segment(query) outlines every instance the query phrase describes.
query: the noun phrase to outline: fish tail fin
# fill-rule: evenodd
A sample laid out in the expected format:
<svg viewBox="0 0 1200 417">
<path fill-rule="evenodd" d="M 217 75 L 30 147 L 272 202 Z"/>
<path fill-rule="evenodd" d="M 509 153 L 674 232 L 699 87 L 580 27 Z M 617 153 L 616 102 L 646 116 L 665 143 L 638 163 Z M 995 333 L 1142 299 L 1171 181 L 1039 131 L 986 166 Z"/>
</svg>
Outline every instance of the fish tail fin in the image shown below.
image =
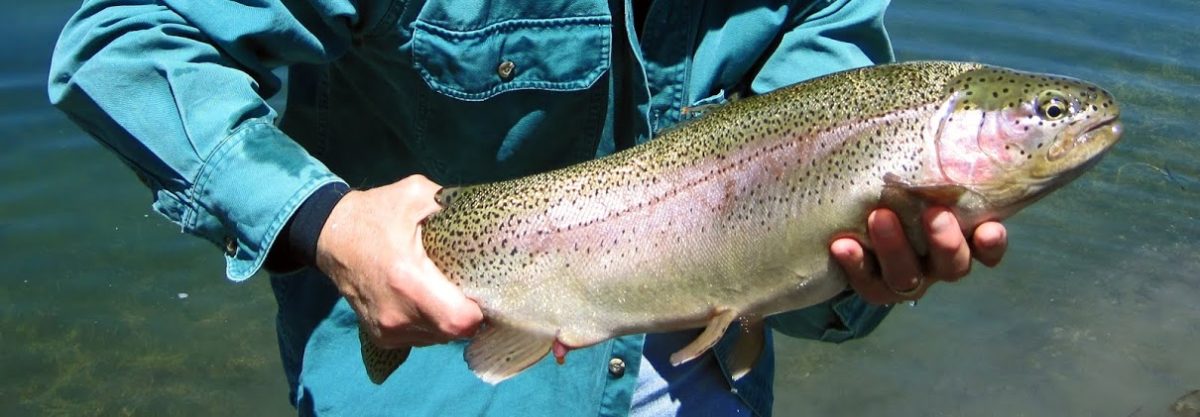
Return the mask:
<svg viewBox="0 0 1200 417">
<path fill-rule="evenodd" d="M 406 360 L 412 348 L 384 349 L 379 347 L 370 341 L 365 331 L 360 328 L 359 331 L 362 359 L 368 376 L 371 381 L 376 384 L 381 384 Z"/>
<path fill-rule="evenodd" d="M 670 362 L 674 367 L 692 360 L 700 356 L 716 344 L 723 335 L 728 327 L 735 319 L 737 315 L 735 311 L 728 309 L 716 309 L 713 314 L 707 326 L 696 339 L 681 349 L 670 356 Z"/>
<path fill-rule="evenodd" d="M 742 321 L 743 330 L 734 344 L 732 349 L 728 355 L 726 363 L 731 377 L 735 382 L 748 374 L 761 355 L 765 344 L 765 325 L 762 319 Z"/>
<path fill-rule="evenodd" d="M 533 333 L 493 321 L 488 323 L 472 339 L 464 354 L 469 368 L 483 381 L 494 385 L 515 375 L 531 366 L 546 355 L 554 344 L 555 337 Z"/>
</svg>

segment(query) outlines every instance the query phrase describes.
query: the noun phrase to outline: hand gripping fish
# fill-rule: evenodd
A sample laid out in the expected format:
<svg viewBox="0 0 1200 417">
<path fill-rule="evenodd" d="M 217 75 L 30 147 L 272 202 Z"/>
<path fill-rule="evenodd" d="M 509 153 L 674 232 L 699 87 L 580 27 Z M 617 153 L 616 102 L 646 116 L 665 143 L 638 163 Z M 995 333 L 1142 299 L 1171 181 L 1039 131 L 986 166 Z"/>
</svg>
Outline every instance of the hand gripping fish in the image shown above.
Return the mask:
<svg viewBox="0 0 1200 417">
<path fill-rule="evenodd" d="M 830 257 L 828 247 L 835 238 L 851 236 L 869 245 L 864 221 L 871 210 L 884 206 L 897 212 L 917 253 L 926 251 L 919 213 L 931 205 L 949 206 L 967 233 L 984 221 L 1003 219 L 1070 181 L 1095 164 L 1122 134 L 1118 107 L 1109 93 L 1091 84 L 1069 78 L 960 62 L 913 62 L 848 70 L 721 106 L 647 143 L 597 160 L 514 180 L 442 190 L 437 199 L 444 209 L 425 220 L 421 238 L 432 261 L 484 312 L 485 324 L 465 350 L 466 363 L 482 380 L 494 384 L 516 375 L 553 351 L 560 362 L 569 350 L 589 346 L 620 335 L 704 328 L 699 337 L 669 358 L 676 365 L 696 358 L 710 349 L 736 320 L 747 326 L 730 364 L 736 377 L 745 374 L 762 349 L 762 320 L 769 315 L 813 306 L 839 294 L 848 285 L 841 269 Z M 372 379 L 381 383 L 407 355 L 379 349 L 363 337 L 363 358 Z"/>
</svg>

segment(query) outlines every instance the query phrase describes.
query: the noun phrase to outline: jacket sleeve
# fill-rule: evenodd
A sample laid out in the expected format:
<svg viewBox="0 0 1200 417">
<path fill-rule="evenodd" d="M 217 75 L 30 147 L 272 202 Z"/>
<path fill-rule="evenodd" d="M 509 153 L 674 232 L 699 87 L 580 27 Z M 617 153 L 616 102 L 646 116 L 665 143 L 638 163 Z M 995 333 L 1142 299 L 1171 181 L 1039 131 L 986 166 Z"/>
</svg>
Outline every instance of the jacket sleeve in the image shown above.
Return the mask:
<svg viewBox="0 0 1200 417">
<path fill-rule="evenodd" d="M 888 3 L 884 0 L 835 0 L 831 1 L 799 2 L 808 4 L 797 8 L 790 28 L 781 37 L 777 48 L 767 57 L 751 83 L 751 92 L 758 94 L 833 72 L 875 64 L 891 62 L 894 58 L 889 39 L 883 24 L 883 16 Z M 768 318 L 768 323 L 775 329 L 790 336 L 834 342 L 839 342 L 867 335 L 883 320 L 891 309 L 887 306 L 875 306 L 865 302 L 853 291 L 848 290 L 830 301 L 804 309 L 780 314 Z"/>
<path fill-rule="evenodd" d="M 48 86 L 49 99 L 83 129 L 121 157 L 151 189 L 154 209 L 182 227 L 182 231 L 203 237 L 225 250 L 227 275 L 234 280 L 246 279 L 260 268 L 273 240 L 297 206 L 322 185 L 341 181 L 274 125 L 276 113 L 264 100 L 279 91 L 281 82 L 271 71 L 292 63 L 327 62 L 346 52 L 357 27 L 362 26 L 355 5 L 346 0 L 313 0 L 309 3 L 285 5 L 276 0 L 221 1 L 217 0 L 101 0 L 85 2 L 64 28 L 53 55 Z"/>
</svg>

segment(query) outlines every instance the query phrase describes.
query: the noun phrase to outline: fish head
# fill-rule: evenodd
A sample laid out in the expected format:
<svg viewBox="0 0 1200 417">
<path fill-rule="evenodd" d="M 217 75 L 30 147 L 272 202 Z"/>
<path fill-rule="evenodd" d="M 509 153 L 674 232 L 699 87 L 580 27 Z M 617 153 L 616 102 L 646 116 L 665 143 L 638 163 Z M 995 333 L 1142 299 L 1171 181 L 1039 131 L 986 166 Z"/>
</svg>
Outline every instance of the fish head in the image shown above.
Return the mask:
<svg viewBox="0 0 1200 417">
<path fill-rule="evenodd" d="M 941 181 L 963 187 L 983 201 L 976 203 L 992 209 L 1010 208 L 1014 211 L 1069 182 L 1095 164 L 1121 137 L 1122 129 L 1119 106 L 1108 92 L 1090 83 L 1067 77 L 1024 72 L 994 67 L 983 67 L 963 72 L 947 83 L 946 99 L 935 117 L 936 132 L 933 141 L 937 151 L 938 176 Z"/>
</svg>

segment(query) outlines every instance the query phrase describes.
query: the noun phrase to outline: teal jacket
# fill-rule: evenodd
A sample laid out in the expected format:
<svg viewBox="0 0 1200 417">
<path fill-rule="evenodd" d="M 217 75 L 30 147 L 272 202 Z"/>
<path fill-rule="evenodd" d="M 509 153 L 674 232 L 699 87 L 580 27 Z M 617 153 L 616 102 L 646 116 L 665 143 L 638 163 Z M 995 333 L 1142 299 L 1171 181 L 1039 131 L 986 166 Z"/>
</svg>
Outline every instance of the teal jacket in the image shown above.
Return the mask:
<svg viewBox="0 0 1200 417">
<path fill-rule="evenodd" d="M 336 181 L 367 188 L 421 172 L 442 185 L 485 182 L 526 175 L 606 155 L 652 138 L 656 132 L 680 122 L 687 107 L 724 102 L 732 94 L 758 94 L 830 72 L 892 60 L 891 48 L 882 24 L 886 0 L 756 1 L 655 0 L 638 25 L 628 0 L 451 1 L 351 0 L 87 0 L 67 25 L 55 50 L 49 82 L 50 100 L 129 165 L 153 193 L 153 208 L 190 233 L 211 241 L 224 251 L 229 278 L 243 281 L 260 270 L 273 241 L 297 207 L 319 187 Z M 572 353 L 564 366 L 545 360 L 514 379 L 493 387 L 478 381 L 462 364 L 462 343 L 417 349 L 400 371 L 379 387 L 368 382 L 360 362 L 355 315 L 325 277 L 310 268 L 271 277 L 279 306 L 278 335 L 293 400 L 303 414 L 342 415 L 481 415 L 627 415 L 644 336 L 623 337 Z M 825 304 L 771 318 L 772 328 L 794 336 L 837 342 L 870 332 L 888 310 L 868 305 L 850 292 Z M 731 387 L 759 415 L 771 414 L 773 358 L 769 351 L 750 374 Z M 289 68 L 287 108 L 281 119 L 265 99 L 283 89 L 277 69 Z M 612 358 L 623 359 L 626 369 L 609 369 Z M 728 339 L 716 348 L 718 363 Z"/>
</svg>

